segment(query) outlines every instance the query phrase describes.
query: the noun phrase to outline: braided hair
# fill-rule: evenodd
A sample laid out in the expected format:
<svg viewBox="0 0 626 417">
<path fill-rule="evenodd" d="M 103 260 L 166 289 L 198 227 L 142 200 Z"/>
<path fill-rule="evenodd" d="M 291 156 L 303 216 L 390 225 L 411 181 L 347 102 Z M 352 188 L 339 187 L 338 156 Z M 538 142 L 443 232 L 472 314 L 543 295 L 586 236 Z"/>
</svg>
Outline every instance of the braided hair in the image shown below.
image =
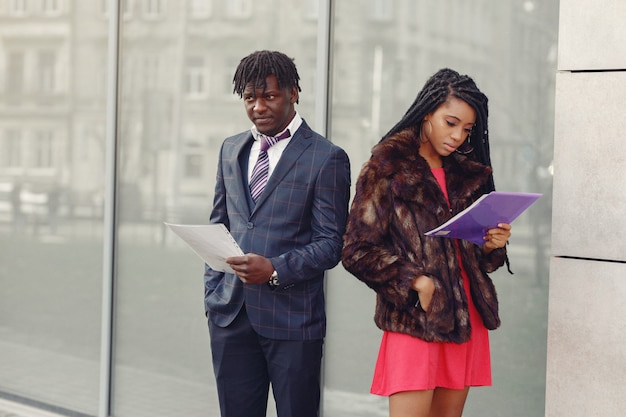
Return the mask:
<svg viewBox="0 0 626 417">
<path fill-rule="evenodd" d="M 469 76 L 460 74 L 450 68 L 443 68 L 430 77 L 403 117 L 381 140 L 382 141 L 388 137 L 408 128 L 414 128 L 419 132 L 425 116 L 433 112 L 450 97 L 454 97 L 463 100 L 473 108 L 476 114 L 476 121 L 466 142 L 459 150 L 463 153 L 467 152 L 467 156 L 487 166 L 491 166 L 488 132 L 488 99 L 478 88 L 474 81 Z M 493 175 L 490 176 L 482 192 L 487 193 L 495 190 Z M 466 147 L 471 149 L 468 151 L 461 151 Z"/>
<path fill-rule="evenodd" d="M 263 50 L 254 52 L 242 59 L 237 68 L 233 80 L 234 87 L 232 92 L 238 94 L 241 99 L 245 89 L 248 84 L 252 84 L 255 88 L 266 88 L 266 78 L 271 75 L 275 75 L 280 89 L 296 87 L 300 93 L 301 89 L 299 83 L 300 78 L 293 60 L 283 53 L 276 51 Z"/>
<path fill-rule="evenodd" d="M 469 76 L 460 74 L 450 68 L 443 68 L 430 77 L 416 98 L 400 121 L 382 138 L 381 143 L 388 137 L 408 128 L 413 128 L 421 132 L 421 125 L 425 116 L 433 112 L 450 97 L 454 97 L 464 101 L 473 108 L 476 114 L 476 121 L 466 142 L 462 147 L 469 146 L 469 151 L 463 151 L 459 148 L 460 152 L 484 165 L 491 166 L 488 130 L 488 99 L 485 94 L 480 91 L 475 83 Z M 495 190 L 493 175 L 492 173 L 481 191 L 488 193 Z M 505 262 L 509 273 L 513 274 L 508 256 L 505 256 Z M 467 144 L 471 139 L 471 144 Z"/>
</svg>

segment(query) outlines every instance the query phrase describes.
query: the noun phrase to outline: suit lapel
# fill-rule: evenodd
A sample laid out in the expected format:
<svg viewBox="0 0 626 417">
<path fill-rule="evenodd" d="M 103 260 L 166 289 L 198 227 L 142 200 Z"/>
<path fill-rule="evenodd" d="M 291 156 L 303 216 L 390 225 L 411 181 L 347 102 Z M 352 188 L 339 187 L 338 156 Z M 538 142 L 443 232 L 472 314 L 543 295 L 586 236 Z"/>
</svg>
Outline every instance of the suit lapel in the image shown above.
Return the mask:
<svg viewBox="0 0 626 417">
<path fill-rule="evenodd" d="M 304 121 L 284 150 L 274 170 L 269 178 L 265 189 L 257 202 L 253 212 L 257 210 L 268 198 L 276 187 L 285 176 L 289 172 L 305 150 L 311 145 L 310 139 L 312 132 Z"/>
<path fill-rule="evenodd" d="M 236 165 L 232 168 L 234 172 L 238 172 L 242 174 L 237 176 L 240 180 L 235 180 L 236 194 L 242 196 L 242 198 L 237 200 L 241 202 L 241 206 L 237 208 L 243 212 L 251 213 L 250 199 L 247 177 L 249 152 L 251 148 L 251 145 L 254 140 L 252 133 L 248 131 L 247 133 L 242 133 L 240 137 L 236 139 L 236 143 L 233 148 L 234 156 L 232 163 Z"/>
</svg>

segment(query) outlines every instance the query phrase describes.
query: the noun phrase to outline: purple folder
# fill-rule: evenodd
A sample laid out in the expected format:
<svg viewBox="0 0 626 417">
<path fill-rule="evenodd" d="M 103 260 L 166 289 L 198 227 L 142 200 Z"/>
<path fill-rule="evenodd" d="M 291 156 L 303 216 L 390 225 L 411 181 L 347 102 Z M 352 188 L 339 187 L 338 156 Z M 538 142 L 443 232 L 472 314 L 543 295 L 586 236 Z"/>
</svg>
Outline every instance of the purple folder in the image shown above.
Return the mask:
<svg viewBox="0 0 626 417">
<path fill-rule="evenodd" d="M 429 236 L 455 238 L 467 240 L 478 245 L 482 245 L 487 230 L 496 227 L 498 223 L 505 223 L 510 224 L 543 194 L 531 193 L 503 192 L 494 191 L 483 195 L 470 206 L 440 226 L 424 234 Z"/>
</svg>

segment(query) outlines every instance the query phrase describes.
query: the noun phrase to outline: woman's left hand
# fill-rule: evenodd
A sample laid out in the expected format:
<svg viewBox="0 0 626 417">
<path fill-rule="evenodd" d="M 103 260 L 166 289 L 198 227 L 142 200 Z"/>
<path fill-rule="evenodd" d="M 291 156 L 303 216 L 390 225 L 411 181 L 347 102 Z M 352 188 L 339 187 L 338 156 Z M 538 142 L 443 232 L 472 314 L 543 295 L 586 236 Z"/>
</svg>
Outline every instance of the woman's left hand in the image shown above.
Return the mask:
<svg viewBox="0 0 626 417">
<path fill-rule="evenodd" d="M 500 223 L 496 228 L 489 229 L 486 234 L 484 238 L 485 242 L 483 245 L 483 252 L 487 254 L 496 249 L 505 247 L 511 235 L 511 224 Z"/>
<path fill-rule="evenodd" d="M 434 279 L 425 275 L 421 275 L 413 280 L 411 287 L 418 293 L 418 302 L 421 306 L 424 311 L 428 311 L 435 289 Z"/>
</svg>

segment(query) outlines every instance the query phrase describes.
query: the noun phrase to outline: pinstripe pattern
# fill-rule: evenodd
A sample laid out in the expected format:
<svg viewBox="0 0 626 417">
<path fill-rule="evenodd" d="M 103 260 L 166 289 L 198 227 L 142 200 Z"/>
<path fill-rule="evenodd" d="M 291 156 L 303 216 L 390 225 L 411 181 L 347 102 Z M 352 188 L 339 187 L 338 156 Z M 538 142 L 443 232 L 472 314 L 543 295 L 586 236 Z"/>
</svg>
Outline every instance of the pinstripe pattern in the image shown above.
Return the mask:
<svg viewBox="0 0 626 417">
<path fill-rule="evenodd" d="M 336 266 L 339 261 L 347 217 L 350 188 L 350 168 L 347 154 L 341 149 L 313 131 L 304 121 L 290 140 L 267 183 L 265 189 L 251 209 L 249 189 L 240 161 L 248 156 L 242 154 L 253 139 L 250 131 L 225 139 L 220 153 L 211 223 L 224 223 L 243 250 L 267 257 L 278 272 L 281 284 L 276 289 L 265 285 L 244 285 L 235 275 L 216 272 L 207 267 L 205 274 L 205 307 L 212 322 L 221 328 L 232 322 L 244 303 L 251 324 L 258 333 L 267 338 L 289 340 L 308 340 L 324 338 L 326 320 L 324 308 L 323 277 L 326 270 Z"/>
</svg>

